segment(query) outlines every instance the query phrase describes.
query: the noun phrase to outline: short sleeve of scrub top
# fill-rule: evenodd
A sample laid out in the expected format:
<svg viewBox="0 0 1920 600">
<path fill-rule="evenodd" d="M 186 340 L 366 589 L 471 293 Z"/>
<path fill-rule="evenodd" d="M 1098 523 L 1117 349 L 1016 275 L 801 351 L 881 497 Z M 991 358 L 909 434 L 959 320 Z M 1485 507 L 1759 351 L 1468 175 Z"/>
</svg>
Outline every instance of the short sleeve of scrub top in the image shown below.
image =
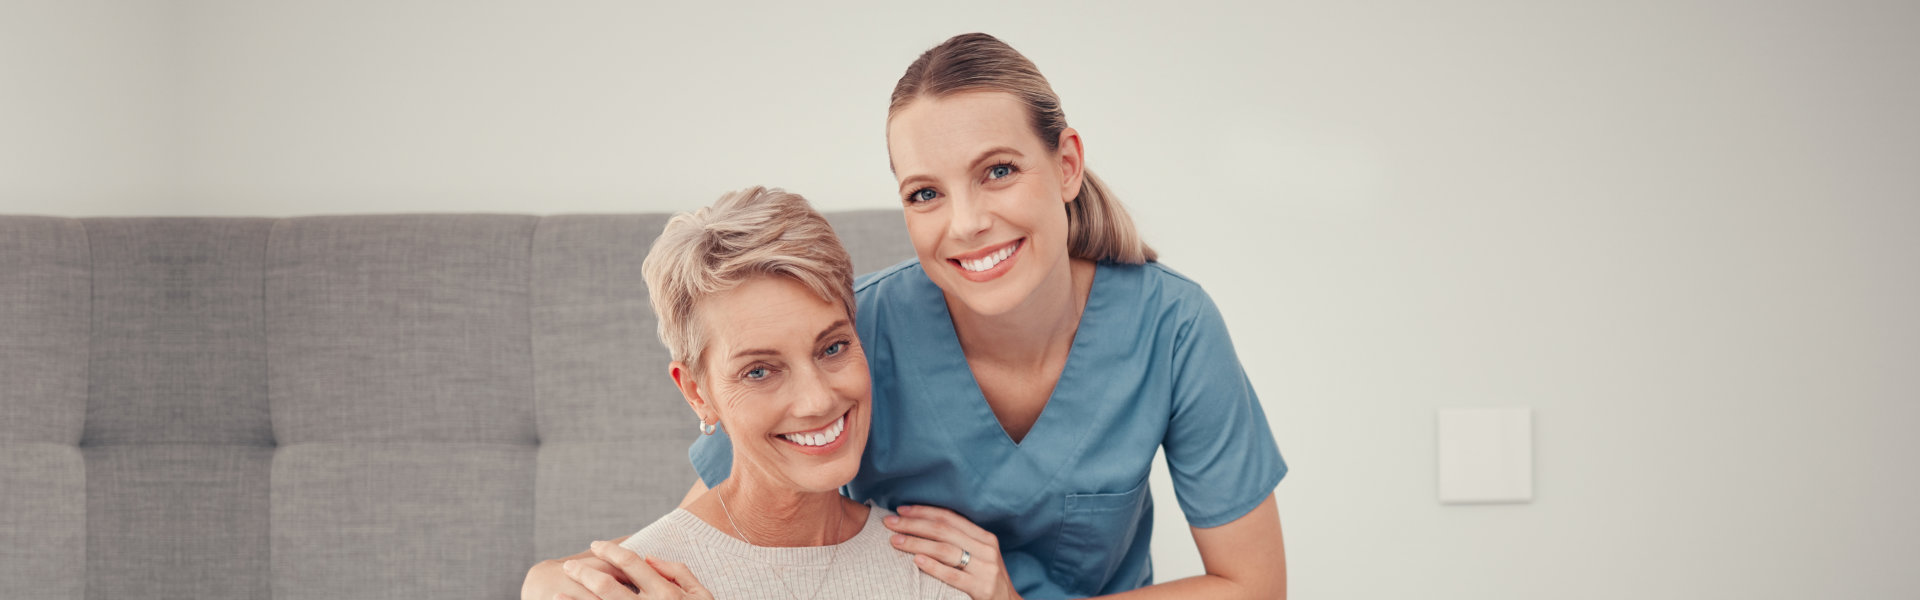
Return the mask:
<svg viewBox="0 0 1920 600">
<path fill-rule="evenodd" d="M 1262 408 L 1240 364 L 1217 307 L 1198 285 L 1159 263 L 1140 265 L 1099 264 L 1079 329 L 1052 397 L 1026 436 L 1017 444 L 1006 434 L 983 397 L 962 352 L 941 292 L 911 259 L 856 281 L 857 325 L 873 379 L 873 420 L 860 472 L 845 490 L 850 497 L 893 509 L 909 503 L 948 507 L 996 535 L 1014 586 L 1027 598 L 1071 598 L 1122 592 L 1151 584 L 1152 499 L 1146 482 L 1156 451 L 1164 448 L 1179 505 L 1190 525 L 1205 529 L 1231 523 L 1262 503 L 1287 472 Z M 690 448 L 690 458 L 706 485 L 716 485 L 731 472 L 731 444 L 724 434 L 702 437 Z"/>
</svg>

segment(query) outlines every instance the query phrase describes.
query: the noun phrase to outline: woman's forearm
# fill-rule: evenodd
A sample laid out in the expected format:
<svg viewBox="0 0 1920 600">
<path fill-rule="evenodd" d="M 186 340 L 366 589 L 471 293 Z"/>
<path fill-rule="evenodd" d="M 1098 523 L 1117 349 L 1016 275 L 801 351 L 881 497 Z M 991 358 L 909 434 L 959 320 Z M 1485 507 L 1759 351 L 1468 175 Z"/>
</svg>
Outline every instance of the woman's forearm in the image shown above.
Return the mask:
<svg viewBox="0 0 1920 600">
<path fill-rule="evenodd" d="M 1274 496 L 1270 494 L 1259 506 L 1233 522 L 1213 528 L 1191 528 L 1207 574 L 1158 584 L 1111 596 L 1123 600 L 1143 600 L 1204 597 L 1208 598 L 1260 600 L 1285 599 L 1287 590 L 1287 574 L 1283 536 Z"/>
<path fill-rule="evenodd" d="M 1192 598 L 1203 598 L 1227 600 L 1282 600 L 1286 597 L 1284 579 L 1276 586 L 1236 582 L 1222 576 L 1205 574 L 1152 585 L 1118 594 L 1098 597 L 1103 599 L 1126 600 L 1168 600 Z"/>
</svg>

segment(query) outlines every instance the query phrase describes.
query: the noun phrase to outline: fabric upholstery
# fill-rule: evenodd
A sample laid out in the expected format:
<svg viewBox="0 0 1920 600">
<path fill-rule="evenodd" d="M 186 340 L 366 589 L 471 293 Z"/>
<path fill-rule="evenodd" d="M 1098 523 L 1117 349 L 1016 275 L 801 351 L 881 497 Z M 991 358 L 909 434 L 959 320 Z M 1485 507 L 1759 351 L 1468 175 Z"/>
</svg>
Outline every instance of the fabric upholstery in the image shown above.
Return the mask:
<svg viewBox="0 0 1920 600">
<path fill-rule="evenodd" d="M 274 445 L 266 398 L 263 308 L 260 285 L 267 237 L 272 221 L 267 219 L 85 219 L 93 268 L 90 369 L 85 433 L 88 596 L 98 598 L 150 596 L 219 599 L 263 597 L 267 580 L 266 479 Z"/>
<path fill-rule="evenodd" d="M 527 302 L 529 247 L 536 217 L 492 215 L 309 217 L 279 221 L 269 243 L 265 287 L 267 307 L 269 396 L 276 438 L 281 445 L 326 441 L 534 443 Z"/>
<path fill-rule="evenodd" d="M 85 445 L 193 443 L 271 446 L 273 441 L 266 399 L 264 335 L 260 280 L 270 219 L 87 219 L 93 266 L 91 370 Z"/>
<path fill-rule="evenodd" d="M 696 422 L 668 378 L 639 266 L 668 214 L 624 215 L 380 215 L 276 219 L 0 217 L 0 532 L 0 589 L 6 598 L 512 598 L 533 560 L 578 552 L 590 541 L 629 534 L 674 507 L 695 477 L 685 456 Z M 912 257 L 897 210 L 829 214 L 861 273 Z"/>
<path fill-rule="evenodd" d="M 0 218 L 0 383 L 0 443 L 38 442 L 71 445 L 79 443 L 85 421 L 89 338 L 90 262 L 86 232 L 78 221 L 33 217 Z"/>
<path fill-rule="evenodd" d="M 87 538 L 86 464 L 79 449 L 75 445 L 26 442 L 0 443 L 0 491 L 0 530 L 7 534 L 0 537 L 0 589 L 5 589 L 7 598 L 63 600 L 84 598 L 88 549 Z"/>
<path fill-rule="evenodd" d="M 915 256 L 905 229 L 905 225 L 900 210 L 864 210 L 829 213 L 825 215 L 851 256 L 856 276 L 876 271 Z"/>
<path fill-rule="evenodd" d="M 457 216 L 323 217 L 283 220 L 269 242 L 265 286 L 267 304 L 269 396 L 279 448 L 272 474 L 273 595 L 277 598 L 346 598 L 457 593 L 464 598 L 511 597 L 502 593 L 531 563 L 534 433 L 528 316 L 529 250 L 536 217 L 461 214 Z"/>
<path fill-rule="evenodd" d="M 88 598 L 153 598 L 240 599 L 268 597 L 268 474 L 274 452 L 272 447 L 228 444 L 168 444 L 99 445 L 83 449 L 86 458 L 87 586 Z"/>
<path fill-rule="evenodd" d="M 543 220 L 534 239 L 533 335 L 535 396 L 541 447 L 536 476 L 536 553 L 545 558 L 583 551 L 587 542 L 630 533 L 673 508 L 695 477 L 683 453 L 696 433 L 691 413 L 664 372 L 669 356 L 657 339 L 656 325 L 641 273 L 641 262 L 667 220 L 667 215 L 553 216 Z"/>
<path fill-rule="evenodd" d="M 86 415 L 89 291 L 89 259 L 85 228 L 76 220 L 17 217 L 0 219 L 0 533 L 0 587 L 7 597 L 27 599 L 76 599 L 84 596 L 86 572 L 86 468 L 79 447 Z"/>
<path fill-rule="evenodd" d="M 516 598 L 520 581 L 533 561 L 532 479 L 534 451 L 530 444 L 358 442 L 354 443 L 311 443 L 281 448 L 274 461 L 272 480 L 272 597 L 278 599 L 401 598 Z"/>
</svg>

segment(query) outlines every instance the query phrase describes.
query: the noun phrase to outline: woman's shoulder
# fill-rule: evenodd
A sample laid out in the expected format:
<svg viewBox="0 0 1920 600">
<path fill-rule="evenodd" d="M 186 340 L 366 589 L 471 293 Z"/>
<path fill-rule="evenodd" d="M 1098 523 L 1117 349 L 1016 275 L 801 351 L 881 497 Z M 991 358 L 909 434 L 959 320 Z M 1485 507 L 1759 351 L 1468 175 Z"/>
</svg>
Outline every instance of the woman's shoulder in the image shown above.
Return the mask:
<svg viewBox="0 0 1920 600">
<path fill-rule="evenodd" d="M 677 508 L 630 536 L 620 545 L 642 555 L 650 555 L 682 562 L 687 561 L 683 551 L 693 546 L 692 542 L 700 536 L 699 528 L 703 525 L 695 516 L 683 509 Z"/>
<path fill-rule="evenodd" d="M 891 534 L 882 521 L 894 512 L 868 502 L 870 509 L 860 533 L 839 547 L 762 548 L 749 546 L 724 535 L 683 509 L 676 509 L 631 536 L 621 545 L 637 553 L 685 563 L 711 590 L 731 592 L 733 596 L 753 596 L 757 591 L 786 588 L 770 566 L 792 569 L 816 564 L 838 572 L 836 586 L 861 590 L 846 597 L 953 599 L 963 599 L 967 596 L 919 570 L 912 562 L 912 555 L 895 550 L 890 543 Z"/>
<path fill-rule="evenodd" d="M 1138 318 L 1165 323 L 1174 323 L 1206 318 L 1218 312 L 1214 301 L 1197 281 L 1160 262 L 1155 261 L 1142 264 L 1100 263 L 1094 289 L 1104 305 L 1130 307 L 1140 311 Z"/>
<path fill-rule="evenodd" d="M 945 311 L 944 304 L 934 302 L 942 297 L 942 292 L 931 280 L 917 260 L 909 259 L 886 268 L 856 278 L 854 289 L 858 324 L 863 336 L 896 336 L 906 332 L 901 326 L 906 323 L 921 323 L 931 316 L 930 311 Z M 879 326 L 883 322 L 890 322 L 891 326 Z"/>
<path fill-rule="evenodd" d="M 913 562 L 913 554 L 902 552 L 893 547 L 890 540 L 892 532 L 884 526 L 884 519 L 897 513 L 870 501 L 870 512 L 862 531 L 849 544 L 856 561 L 865 564 L 866 572 L 854 579 L 870 583 L 876 589 L 885 591 L 878 597 L 903 598 L 907 597 L 934 600 L 967 600 L 967 595 L 919 569 Z"/>
<path fill-rule="evenodd" d="M 1141 264 L 1130 264 L 1110 262 L 1099 262 L 1099 274 L 1108 277 L 1118 284 L 1139 288 L 1149 291 L 1166 293 L 1177 298 L 1191 296 L 1206 297 L 1206 293 L 1198 282 L 1163 263 L 1155 261 Z"/>
<path fill-rule="evenodd" d="M 859 276 L 854 280 L 854 289 L 856 296 L 863 300 L 876 294 L 889 294 L 914 289 L 919 283 L 932 284 L 917 259 L 910 258 L 885 268 Z"/>
</svg>

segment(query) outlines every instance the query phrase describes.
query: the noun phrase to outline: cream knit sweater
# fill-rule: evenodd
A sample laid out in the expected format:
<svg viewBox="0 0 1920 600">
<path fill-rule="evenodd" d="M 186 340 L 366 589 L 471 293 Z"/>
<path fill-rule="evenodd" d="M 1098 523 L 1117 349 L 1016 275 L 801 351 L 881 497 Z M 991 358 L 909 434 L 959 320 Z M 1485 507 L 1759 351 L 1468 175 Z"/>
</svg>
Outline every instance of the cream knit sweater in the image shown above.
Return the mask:
<svg viewBox="0 0 1920 600">
<path fill-rule="evenodd" d="M 715 600 L 784 599 L 834 599 L 871 600 L 912 599 L 967 600 L 967 595 L 920 571 L 912 562 L 912 555 L 892 548 L 889 531 L 881 521 L 892 512 L 874 506 L 860 532 L 846 542 L 832 546 L 783 548 L 753 546 L 720 531 L 683 509 L 677 509 L 628 538 L 622 545 L 641 554 L 685 563 L 697 579 L 712 592 Z"/>
</svg>

